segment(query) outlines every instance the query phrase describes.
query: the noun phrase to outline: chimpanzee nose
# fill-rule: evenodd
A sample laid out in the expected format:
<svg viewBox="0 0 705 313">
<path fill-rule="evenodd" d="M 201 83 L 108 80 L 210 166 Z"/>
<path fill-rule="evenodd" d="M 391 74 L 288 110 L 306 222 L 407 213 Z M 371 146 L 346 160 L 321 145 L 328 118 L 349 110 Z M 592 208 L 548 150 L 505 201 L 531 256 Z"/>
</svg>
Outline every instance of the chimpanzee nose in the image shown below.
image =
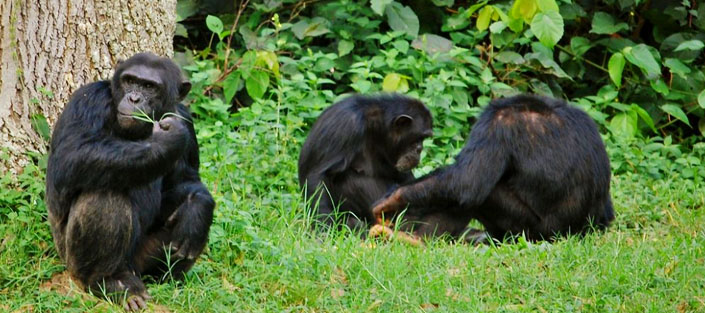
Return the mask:
<svg viewBox="0 0 705 313">
<path fill-rule="evenodd" d="M 140 96 L 137 94 L 130 94 L 128 97 L 128 98 L 131 102 L 136 103 L 140 101 Z"/>
</svg>

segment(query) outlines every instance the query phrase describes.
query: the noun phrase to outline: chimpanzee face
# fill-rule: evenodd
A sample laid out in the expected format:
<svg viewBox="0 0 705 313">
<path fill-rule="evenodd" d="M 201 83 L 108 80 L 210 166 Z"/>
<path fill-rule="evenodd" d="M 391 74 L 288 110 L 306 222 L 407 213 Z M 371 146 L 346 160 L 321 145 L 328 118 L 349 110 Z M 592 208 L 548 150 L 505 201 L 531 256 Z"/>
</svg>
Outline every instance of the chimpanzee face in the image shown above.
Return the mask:
<svg viewBox="0 0 705 313">
<path fill-rule="evenodd" d="M 395 168 L 400 172 L 407 172 L 419 165 L 420 158 L 423 147 L 423 141 L 432 135 L 432 127 L 430 118 L 424 118 L 424 116 L 411 117 L 413 116 L 403 114 L 396 117 L 392 126 L 392 137 L 397 137 L 393 145 L 397 148 L 393 150 L 399 152 L 396 157 Z"/>
<path fill-rule="evenodd" d="M 144 121 L 148 119 L 154 121 L 159 121 L 164 113 L 175 112 L 176 105 L 184 98 L 191 88 L 191 83 L 183 80 L 179 68 L 167 59 L 161 58 L 150 53 L 139 53 L 118 65 L 111 86 L 114 108 L 119 132 L 130 137 L 143 137 L 149 135 L 154 125 Z"/>
<path fill-rule="evenodd" d="M 156 111 L 161 111 L 169 104 L 163 103 L 165 99 L 163 96 L 165 88 L 157 69 L 152 68 L 142 65 L 137 65 L 127 69 L 120 74 L 119 83 L 122 93 L 121 99 L 117 99 L 117 117 L 120 128 L 127 129 L 146 127 L 151 127 L 151 125 L 142 125 L 147 123 L 136 118 L 137 116 L 148 117 L 153 120 L 160 118 L 155 116 Z"/>
</svg>

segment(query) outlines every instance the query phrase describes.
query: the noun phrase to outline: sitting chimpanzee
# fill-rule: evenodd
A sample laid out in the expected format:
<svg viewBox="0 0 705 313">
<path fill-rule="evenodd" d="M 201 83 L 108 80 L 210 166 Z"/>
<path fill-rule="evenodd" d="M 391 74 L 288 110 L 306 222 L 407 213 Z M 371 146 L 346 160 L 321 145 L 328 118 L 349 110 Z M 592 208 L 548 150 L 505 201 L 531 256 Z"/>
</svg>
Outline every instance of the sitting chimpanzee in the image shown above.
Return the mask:
<svg viewBox="0 0 705 313">
<path fill-rule="evenodd" d="M 423 141 L 432 134 L 432 119 L 429 111 L 420 101 L 398 95 L 366 96 L 355 95 L 343 100 L 326 109 L 320 116 L 311 130 L 301 151 L 298 165 L 299 169 L 299 183 L 305 188 L 307 199 L 311 200 L 311 206 L 318 209 L 318 218 L 327 225 L 333 225 L 336 221 L 333 214 L 336 208 L 341 212 L 346 212 L 339 221 L 353 229 L 365 229 L 369 223 L 374 221 L 370 206 L 398 184 L 413 181 L 411 170 L 418 165 Z"/>
<path fill-rule="evenodd" d="M 50 224 L 58 252 L 72 276 L 88 290 L 117 298 L 127 295 L 126 308 L 132 310 L 144 308 L 149 297 L 140 275 L 163 277 L 168 270 L 174 278 L 180 279 L 190 268 L 205 247 L 214 209 L 214 200 L 200 180 L 198 146 L 189 110 L 180 103 L 190 89 L 190 83 L 182 79 L 180 69 L 170 60 L 147 53 L 140 53 L 119 64 L 111 81 L 94 82 L 77 90 L 56 123 L 52 138 L 48 164 L 46 193 Z M 164 118 L 153 123 L 148 120 Z"/>
<path fill-rule="evenodd" d="M 438 170 L 409 184 L 400 187 L 376 205 L 373 210 L 378 223 L 383 223 L 382 213 L 392 213 L 409 206 L 407 213 L 413 219 L 420 219 L 426 224 L 414 233 L 419 236 L 430 235 L 436 230 L 456 235 L 462 234 L 471 219 L 476 219 L 483 224 L 487 233 L 492 237 L 500 240 L 509 235 L 525 234 L 529 240 L 551 239 L 556 234 L 581 233 L 590 228 L 590 222 L 597 229 L 606 228 L 615 217 L 609 191 L 610 181 L 610 165 L 604 146 L 595 124 L 586 113 L 559 100 L 531 95 L 521 95 L 491 102 L 474 126 L 464 148 L 456 158 L 455 164 Z"/>
</svg>

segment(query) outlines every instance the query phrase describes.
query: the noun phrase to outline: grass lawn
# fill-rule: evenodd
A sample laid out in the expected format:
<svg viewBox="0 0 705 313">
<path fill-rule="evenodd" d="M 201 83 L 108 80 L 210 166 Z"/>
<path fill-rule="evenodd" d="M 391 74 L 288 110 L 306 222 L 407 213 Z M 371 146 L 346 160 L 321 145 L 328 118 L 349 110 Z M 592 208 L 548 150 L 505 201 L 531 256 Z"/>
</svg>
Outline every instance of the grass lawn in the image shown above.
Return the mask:
<svg viewBox="0 0 705 313">
<path fill-rule="evenodd" d="M 300 142 L 286 129 L 267 130 L 267 125 L 254 123 L 234 131 L 221 124 L 200 129 L 202 174 L 218 203 L 207 250 L 183 283 L 149 284 L 154 312 L 171 312 L 705 312 L 705 186 L 692 180 L 651 178 L 641 173 L 616 175 L 612 181 L 612 192 L 617 218 L 606 232 L 562 239 L 554 243 L 520 243 L 477 247 L 438 240 L 421 249 L 396 242 L 363 241 L 343 232 L 319 239 L 310 234 L 304 206 L 296 180 L 296 162 Z M 9 174 L 1 180 L 0 209 L 0 312 L 50 312 L 121 311 L 120 307 L 85 294 L 62 275 L 63 267 L 54 250 L 43 200 L 44 176 L 38 168 L 30 167 L 20 176 L 21 188 L 9 188 Z"/>
</svg>

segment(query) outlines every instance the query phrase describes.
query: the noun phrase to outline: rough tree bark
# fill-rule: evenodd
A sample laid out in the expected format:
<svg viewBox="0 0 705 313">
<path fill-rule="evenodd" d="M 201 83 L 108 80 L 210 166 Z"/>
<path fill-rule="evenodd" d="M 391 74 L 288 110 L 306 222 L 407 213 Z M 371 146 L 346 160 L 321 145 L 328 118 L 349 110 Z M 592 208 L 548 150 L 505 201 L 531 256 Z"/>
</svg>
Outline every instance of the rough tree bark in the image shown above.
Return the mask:
<svg viewBox="0 0 705 313">
<path fill-rule="evenodd" d="M 110 77 L 112 69 L 118 59 L 124 59 L 139 51 L 150 51 L 162 56 L 171 56 L 176 16 L 176 0 L 0 0 L 0 143 L 0 173 L 18 173 L 28 161 L 27 151 L 46 153 L 47 142 L 33 125 L 32 118 L 38 121 L 46 120 L 52 126 L 72 92 L 85 83 Z"/>
</svg>

